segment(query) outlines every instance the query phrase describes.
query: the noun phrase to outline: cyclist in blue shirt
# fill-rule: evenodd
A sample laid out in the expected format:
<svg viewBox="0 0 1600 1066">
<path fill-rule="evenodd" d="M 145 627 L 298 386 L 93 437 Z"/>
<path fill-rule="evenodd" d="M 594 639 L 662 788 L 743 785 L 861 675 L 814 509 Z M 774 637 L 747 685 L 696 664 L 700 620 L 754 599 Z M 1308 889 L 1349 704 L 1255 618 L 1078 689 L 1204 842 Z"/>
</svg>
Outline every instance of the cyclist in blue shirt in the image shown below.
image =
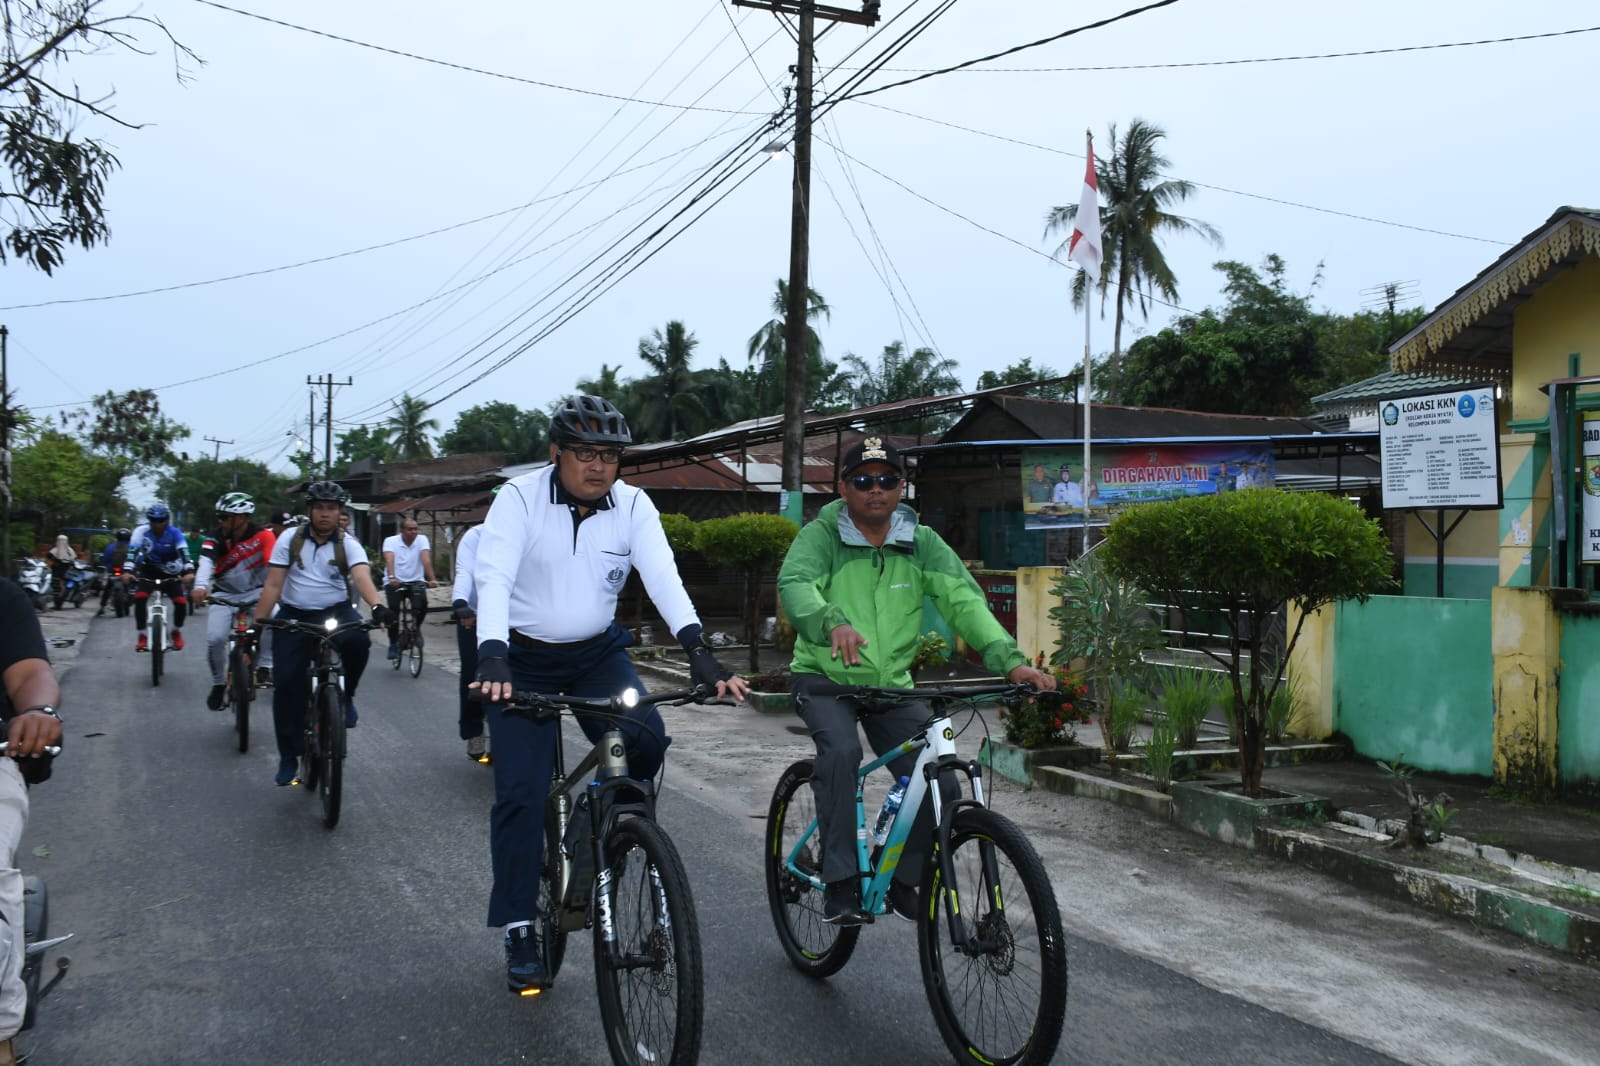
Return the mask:
<svg viewBox="0 0 1600 1066">
<path fill-rule="evenodd" d="M 111 596 L 113 581 L 119 580 L 126 567 L 130 552 L 131 530 L 125 527 L 116 530 L 115 539 L 107 544 L 102 554 L 101 564 L 105 572 L 97 617 L 103 613 Z"/>
<path fill-rule="evenodd" d="M 184 644 L 181 629 L 186 617 L 188 604 L 183 576 L 192 569 L 185 536 L 171 525 L 171 513 L 164 504 L 156 503 L 146 511 L 147 522 L 132 532 L 129 553 L 130 564 L 124 571 L 124 581 L 137 581 L 134 590 L 135 620 L 138 633 L 136 651 L 148 652 L 148 596 L 158 586 L 174 605 L 171 638 L 174 650 L 183 650 Z"/>
</svg>

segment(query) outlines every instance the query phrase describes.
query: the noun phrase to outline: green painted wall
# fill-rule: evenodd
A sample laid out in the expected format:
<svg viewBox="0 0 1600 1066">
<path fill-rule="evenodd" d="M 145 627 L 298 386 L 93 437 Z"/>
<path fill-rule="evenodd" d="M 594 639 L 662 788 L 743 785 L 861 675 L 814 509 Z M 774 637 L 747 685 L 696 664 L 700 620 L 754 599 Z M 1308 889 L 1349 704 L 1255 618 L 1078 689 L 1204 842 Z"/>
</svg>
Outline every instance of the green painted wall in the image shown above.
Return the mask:
<svg viewBox="0 0 1600 1066">
<path fill-rule="evenodd" d="M 1480 564 L 1453 563 L 1446 557 L 1444 590 L 1446 598 L 1489 599 L 1492 590 L 1499 582 L 1498 564 L 1492 559 Z M 1437 591 L 1437 560 L 1423 562 L 1407 559 L 1403 569 L 1404 595 L 1415 597 L 1434 597 Z"/>
<path fill-rule="evenodd" d="M 1563 794 L 1600 793 L 1600 617 L 1562 613 L 1561 618 L 1561 666 L 1558 711 L 1558 742 L 1557 762 Z"/>
<path fill-rule="evenodd" d="M 1426 771 L 1488 776 L 1492 774 L 1493 712 L 1493 669 L 1490 634 L 1491 614 L 1488 599 L 1446 599 L 1379 596 L 1364 604 L 1340 603 L 1336 621 L 1333 727 L 1350 738 L 1357 752 L 1369 758 L 1389 760 L 1403 754 L 1405 763 Z"/>
</svg>

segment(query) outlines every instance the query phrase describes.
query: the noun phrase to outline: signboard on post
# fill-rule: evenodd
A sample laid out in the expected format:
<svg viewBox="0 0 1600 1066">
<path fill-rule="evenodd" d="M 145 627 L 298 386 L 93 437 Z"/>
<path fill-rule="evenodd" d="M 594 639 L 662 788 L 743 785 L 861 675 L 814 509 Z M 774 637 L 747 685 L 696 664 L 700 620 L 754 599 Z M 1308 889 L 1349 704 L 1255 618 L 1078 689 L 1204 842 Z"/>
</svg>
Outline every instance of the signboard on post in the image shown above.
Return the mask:
<svg viewBox="0 0 1600 1066">
<path fill-rule="evenodd" d="M 1582 506 L 1582 520 L 1581 561 L 1585 563 L 1600 563 L 1600 414 L 1590 413 L 1585 415 L 1582 425 L 1581 472 Z"/>
<path fill-rule="evenodd" d="M 1498 509 L 1503 503 L 1493 385 L 1385 399 L 1379 405 L 1383 506 L 1387 509 Z"/>
</svg>

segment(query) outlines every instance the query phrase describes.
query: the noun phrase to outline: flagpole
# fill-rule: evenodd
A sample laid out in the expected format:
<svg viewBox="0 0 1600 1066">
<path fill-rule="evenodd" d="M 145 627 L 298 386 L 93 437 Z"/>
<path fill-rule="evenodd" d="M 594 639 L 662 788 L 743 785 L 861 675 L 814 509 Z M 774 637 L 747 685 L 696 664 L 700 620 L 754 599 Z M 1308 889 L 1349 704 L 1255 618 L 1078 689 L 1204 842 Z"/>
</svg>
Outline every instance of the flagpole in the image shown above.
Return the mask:
<svg viewBox="0 0 1600 1066">
<path fill-rule="evenodd" d="M 1080 264 L 1085 279 L 1085 320 L 1083 420 L 1083 461 L 1080 485 L 1083 497 L 1083 518 L 1082 551 L 1086 553 L 1090 545 L 1090 490 L 1092 474 L 1090 452 L 1092 396 L 1091 379 L 1092 360 L 1091 355 L 1090 326 L 1092 318 L 1092 280 L 1087 269 Z M 1092 131 L 1086 130 L 1086 158 L 1093 162 Z"/>
</svg>

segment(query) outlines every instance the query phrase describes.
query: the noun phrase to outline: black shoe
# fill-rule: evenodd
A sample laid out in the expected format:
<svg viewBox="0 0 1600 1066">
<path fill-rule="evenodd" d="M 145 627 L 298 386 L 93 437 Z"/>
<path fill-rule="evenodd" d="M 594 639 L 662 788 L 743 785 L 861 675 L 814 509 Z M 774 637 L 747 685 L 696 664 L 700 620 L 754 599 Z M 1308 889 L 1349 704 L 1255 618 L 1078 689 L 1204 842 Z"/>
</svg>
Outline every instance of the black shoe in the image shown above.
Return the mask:
<svg viewBox="0 0 1600 1066">
<path fill-rule="evenodd" d="M 918 898 L 917 890 L 914 886 L 896 881 L 891 881 L 887 894 L 887 900 L 889 912 L 906 921 L 913 922 L 917 921 Z"/>
<path fill-rule="evenodd" d="M 549 988 L 552 983 L 545 966 L 540 942 L 531 924 L 508 930 L 505 937 L 506 969 L 508 989 L 519 995 L 537 995 Z"/>
<path fill-rule="evenodd" d="M 828 924 L 843 926 L 855 926 L 872 923 L 875 917 L 861 906 L 858 882 L 853 878 L 848 880 L 827 884 L 824 897 L 823 921 Z"/>
<path fill-rule="evenodd" d="M 223 685 L 214 685 L 211 688 L 206 700 L 207 707 L 213 711 L 220 711 L 223 706 L 223 699 L 225 690 Z"/>
<path fill-rule="evenodd" d="M 262 666 L 257 668 L 256 675 L 256 687 L 271 687 L 273 683 L 271 667 Z"/>
</svg>

